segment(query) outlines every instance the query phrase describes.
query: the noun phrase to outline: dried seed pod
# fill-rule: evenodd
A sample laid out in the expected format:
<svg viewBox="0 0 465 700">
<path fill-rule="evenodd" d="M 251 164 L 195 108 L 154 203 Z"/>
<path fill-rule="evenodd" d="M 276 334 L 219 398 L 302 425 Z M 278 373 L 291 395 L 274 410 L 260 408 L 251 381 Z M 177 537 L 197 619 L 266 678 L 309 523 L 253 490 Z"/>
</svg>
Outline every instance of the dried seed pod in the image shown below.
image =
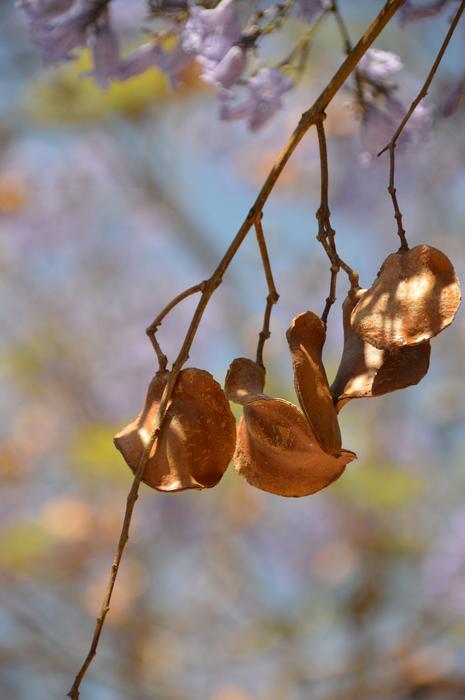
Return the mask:
<svg viewBox="0 0 465 700">
<path fill-rule="evenodd" d="M 453 320 L 461 301 L 460 284 L 455 274 L 452 264 L 445 254 L 435 248 L 425 245 L 419 245 L 410 250 L 401 250 L 388 256 L 384 262 L 372 287 L 362 296 L 351 315 L 351 325 L 355 332 L 365 341 L 378 348 L 390 350 L 408 345 L 415 345 L 430 339 L 449 325 Z"/>
<path fill-rule="evenodd" d="M 246 358 L 236 358 L 231 364 L 228 371 L 225 382 L 225 394 L 230 401 L 243 405 L 257 398 L 268 398 L 262 393 L 265 385 L 265 369 L 255 362 Z"/>
<path fill-rule="evenodd" d="M 323 450 L 310 425 L 297 407 L 282 399 L 271 398 L 262 393 L 264 380 L 264 370 L 252 361 L 244 358 L 237 358 L 231 365 L 225 382 L 225 392 L 229 399 L 242 404 L 244 408 L 237 432 L 237 440 L 234 458 L 236 469 L 252 485 L 265 491 L 278 495 L 294 497 L 312 494 L 327 486 L 342 474 L 346 465 L 357 457 L 353 452 L 344 451 L 336 458 Z"/>
<path fill-rule="evenodd" d="M 322 360 L 322 353 L 326 335 L 325 323 L 313 312 L 307 311 L 294 318 L 290 327 L 287 332 L 287 337 L 292 357 L 295 389 L 300 405 L 316 436 L 323 449 L 330 454 L 337 456 L 341 453 L 341 435 L 332 396 L 330 390 L 326 373 Z"/>
<path fill-rule="evenodd" d="M 350 323 L 351 314 L 359 299 L 365 294 L 366 290 L 362 289 L 355 291 L 350 291 L 343 303 L 344 348 L 339 367 L 331 389 L 338 412 L 349 399 L 378 396 L 416 384 L 424 377 L 428 370 L 430 355 L 430 342 L 426 341 L 412 347 L 406 346 L 390 351 L 379 349 L 362 340 L 355 332 Z"/>
<path fill-rule="evenodd" d="M 220 386 L 207 371 L 188 367 L 180 372 L 159 436 L 152 449 L 144 472 L 143 481 L 156 490 L 172 492 L 191 488 L 200 489 L 214 486 L 219 482 L 233 455 L 235 444 L 235 421 L 226 398 Z M 158 372 L 150 384 L 144 408 L 134 421 L 115 436 L 114 441 L 132 470 L 136 471 L 145 447 L 149 441 L 160 402 L 169 374 L 168 372 Z"/>
</svg>

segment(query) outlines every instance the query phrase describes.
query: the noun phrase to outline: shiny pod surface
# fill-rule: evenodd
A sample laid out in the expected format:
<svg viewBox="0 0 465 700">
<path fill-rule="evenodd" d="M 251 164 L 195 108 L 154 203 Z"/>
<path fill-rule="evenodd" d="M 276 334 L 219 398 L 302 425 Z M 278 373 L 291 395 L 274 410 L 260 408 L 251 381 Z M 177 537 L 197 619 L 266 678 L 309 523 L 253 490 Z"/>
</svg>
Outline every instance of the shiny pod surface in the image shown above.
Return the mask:
<svg viewBox="0 0 465 700">
<path fill-rule="evenodd" d="M 362 289 L 349 293 L 343 303 L 344 348 L 337 374 L 331 388 L 338 412 L 349 399 L 378 396 L 416 384 L 426 375 L 429 366 L 430 352 L 430 342 L 426 341 L 412 347 L 406 346 L 390 351 L 379 349 L 362 340 L 351 327 L 350 318 L 353 309 L 366 290 Z"/>
<path fill-rule="evenodd" d="M 235 421 L 224 393 L 220 386 L 207 371 L 188 367 L 180 372 L 160 433 L 152 449 L 144 472 L 143 481 L 156 490 L 172 492 L 193 488 L 200 489 L 214 486 L 219 482 L 233 455 L 235 446 Z M 134 421 L 115 436 L 114 441 L 132 470 L 136 471 L 145 448 L 149 441 L 160 402 L 168 377 L 168 371 L 156 375 L 150 384 L 144 408 Z"/>
<path fill-rule="evenodd" d="M 408 345 L 415 345 L 430 339 L 447 327 L 453 320 L 461 301 L 460 284 L 455 274 L 452 264 L 445 254 L 435 248 L 425 245 L 419 245 L 410 250 L 401 250 L 388 256 L 384 262 L 373 285 L 360 299 L 352 312 L 351 319 L 352 328 L 363 340 L 378 348 L 390 350 Z"/>
<path fill-rule="evenodd" d="M 322 353 L 326 335 L 325 325 L 317 315 L 307 310 L 294 318 L 290 327 L 287 332 L 287 337 L 292 357 L 295 389 L 300 405 L 316 436 L 323 449 L 330 454 L 337 456 L 341 453 L 341 436 L 337 416 L 322 359 Z"/>
<path fill-rule="evenodd" d="M 225 384 L 226 395 L 232 400 L 238 400 L 245 407 L 238 427 L 236 448 L 234 459 L 236 469 L 253 486 L 277 495 L 293 497 L 309 495 L 323 489 L 342 474 L 346 465 L 356 457 L 352 452 L 342 451 L 337 458 L 324 451 L 304 415 L 296 406 L 282 399 L 271 398 L 262 393 L 263 382 L 258 381 L 263 370 L 255 363 L 245 358 L 237 358 L 231 365 Z"/>
</svg>

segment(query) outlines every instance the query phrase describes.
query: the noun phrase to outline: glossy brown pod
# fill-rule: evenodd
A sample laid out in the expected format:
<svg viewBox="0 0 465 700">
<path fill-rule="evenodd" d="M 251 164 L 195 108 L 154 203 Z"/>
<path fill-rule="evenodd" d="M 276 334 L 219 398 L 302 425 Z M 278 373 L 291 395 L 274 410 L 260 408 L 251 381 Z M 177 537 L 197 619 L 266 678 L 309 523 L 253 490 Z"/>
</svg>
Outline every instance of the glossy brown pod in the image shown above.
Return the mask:
<svg viewBox="0 0 465 700">
<path fill-rule="evenodd" d="M 378 396 L 416 384 L 426 375 L 429 366 L 430 352 L 429 340 L 411 347 L 407 346 L 390 351 L 379 349 L 365 342 L 355 333 L 350 323 L 351 313 L 360 298 L 365 294 L 366 290 L 362 289 L 349 293 L 343 303 L 344 346 L 339 368 L 331 388 L 337 411 L 351 399 Z"/>
<path fill-rule="evenodd" d="M 243 415 L 238 426 L 236 448 L 234 459 L 236 469 L 253 486 L 277 495 L 292 497 L 309 495 L 323 489 L 342 474 L 346 465 L 357 457 L 353 452 L 342 451 L 338 457 L 327 454 L 322 448 L 306 418 L 296 406 L 282 399 L 274 399 L 263 394 L 264 372 L 254 361 L 238 357 L 231 365 L 225 382 L 225 390 L 227 397 L 243 405 Z"/>
<path fill-rule="evenodd" d="M 287 337 L 292 357 L 295 389 L 300 405 L 320 444 L 327 453 L 337 456 L 341 453 L 341 436 L 336 412 L 325 369 L 322 360 L 322 353 L 326 335 L 325 325 L 317 315 L 312 312 L 307 311 L 294 318 L 290 327 L 287 332 Z"/>
<path fill-rule="evenodd" d="M 351 317 L 352 328 L 363 340 L 378 348 L 392 350 L 406 345 L 411 346 L 430 339 L 449 325 L 453 320 L 461 301 L 460 284 L 455 274 L 452 264 L 445 254 L 435 248 L 425 245 L 419 245 L 410 250 L 401 250 L 388 256 L 384 262 L 373 285 L 361 298 L 353 310 Z"/>
<path fill-rule="evenodd" d="M 232 458 L 235 446 L 235 421 L 226 398 L 220 386 L 207 371 L 189 368 L 181 371 L 159 436 L 151 451 L 144 473 L 143 482 L 158 490 L 172 492 L 193 488 L 200 489 L 211 487 L 218 483 Z M 114 441 L 132 470 L 136 470 L 145 447 L 149 441 L 162 395 L 168 376 L 168 372 L 157 373 L 150 384 L 144 408 L 134 421 L 115 436 Z"/>
</svg>

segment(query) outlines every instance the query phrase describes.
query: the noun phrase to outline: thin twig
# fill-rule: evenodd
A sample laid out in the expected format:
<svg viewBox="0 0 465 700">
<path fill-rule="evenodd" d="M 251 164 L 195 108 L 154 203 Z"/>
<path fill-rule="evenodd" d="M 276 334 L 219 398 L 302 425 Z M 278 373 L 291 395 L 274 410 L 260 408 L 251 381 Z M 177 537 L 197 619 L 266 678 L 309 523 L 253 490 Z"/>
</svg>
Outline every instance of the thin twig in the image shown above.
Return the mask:
<svg viewBox="0 0 465 700">
<path fill-rule="evenodd" d="M 399 125 L 390 142 L 380 151 L 379 155 L 387 151 L 392 143 L 396 143 L 399 137 L 414 111 L 420 102 L 428 94 L 428 90 L 435 75 L 449 43 L 454 33 L 462 14 L 465 9 L 465 0 L 462 1 L 452 21 L 443 43 L 438 53 L 431 69 L 423 85 L 415 99 L 413 101 L 409 109 Z"/>
<path fill-rule="evenodd" d="M 297 57 L 297 62 L 295 68 L 297 76 L 295 77 L 301 77 L 305 69 L 310 50 L 312 40 L 320 25 L 330 11 L 330 8 L 325 8 L 316 17 L 315 21 L 309 27 L 304 35 L 299 40 L 296 45 L 291 51 L 286 58 L 279 62 L 277 66 L 278 69 L 287 66 L 291 66 Z"/>
<path fill-rule="evenodd" d="M 146 333 L 150 340 L 153 346 L 158 359 L 159 369 L 161 371 L 165 370 L 167 365 L 168 360 L 167 356 L 163 353 L 156 337 L 156 333 L 164 318 L 170 313 L 173 308 L 185 299 L 194 294 L 202 291 L 206 282 L 204 281 L 187 289 L 178 295 L 171 301 L 164 308 L 147 328 Z"/>
<path fill-rule="evenodd" d="M 263 357 L 263 351 L 265 342 L 270 336 L 270 322 L 272 309 L 279 299 L 279 295 L 276 289 L 273 276 L 267 248 L 261 221 L 262 215 L 255 221 L 255 226 L 256 236 L 260 252 L 262 264 L 266 280 L 268 291 L 262 329 L 259 334 L 259 338 L 256 355 L 256 361 L 260 366 L 264 368 Z"/>
<path fill-rule="evenodd" d="M 378 153 L 378 157 L 388 150 L 390 157 L 389 166 L 389 178 L 388 191 L 392 200 L 398 229 L 397 232 L 401 242 L 401 248 L 408 249 L 408 245 L 404 228 L 402 222 L 402 215 L 398 204 L 395 185 L 395 149 L 399 138 L 401 134 L 419 103 L 427 96 L 429 88 L 461 17 L 465 9 L 465 0 L 462 1 L 452 21 L 448 31 L 432 66 L 423 85 L 404 116 L 389 143 Z"/>
<path fill-rule="evenodd" d="M 324 125 L 325 114 L 322 114 L 320 119 L 316 123 L 320 156 L 321 186 L 320 206 L 316 213 L 318 224 L 317 240 L 321 243 L 330 261 L 330 289 L 321 318 L 323 322 L 327 323 L 329 312 L 336 299 L 336 285 L 338 272 L 342 268 L 348 276 L 352 289 L 358 288 L 359 275 L 349 265 L 342 260 L 338 254 L 335 241 L 335 231 L 331 225 L 329 203 L 329 178 L 328 163 L 326 139 Z"/>
<path fill-rule="evenodd" d="M 96 622 L 90 649 L 80 669 L 68 694 L 71 700 L 78 700 L 80 685 L 96 653 L 104 622 L 110 606 L 111 598 L 123 553 L 129 537 L 129 529 L 135 504 L 137 500 L 140 484 L 147 461 L 158 436 L 172 396 L 179 373 L 189 356 L 189 352 L 204 312 L 211 296 L 221 283 L 223 276 L 249 231 L 259 217 L 268 198 L 292 154 L 310 127 L 316 123 L 331 101 L 353 71 L 361 58 L 399 8 L 404 4 L 406 0 L 388 0 L 348 57 L 343 62 L 315 102 L 311 108 L 304 112 L 294 132 L 273 166 L 252 207 L 213 274 L 203 285 L 200 299 L 177 358 L 174 363 L 164 390 L 151 435 L 142 455 L 127 498 L 125 514 L 114 560 L 100 612 Z"/>
<path fill-rule="evenodd" d="M 395 152 L 396 144 L 394 143 L 389 146 L 389 176 L 388 191 L 391 197 L 394 209 L 394 214 L 397 224 L 397 235 L 399 236 L 401 244 L 401 249 L 408 250 L 408 243 L 406 237 L 406 233 L 403 227 L 402 213 L 401 213 L 397 198 L 397 191 L 395 185 Z"/>
<path fill-rule="evenodd" d="M 340 10 L 337 0 L 332 0 L 332 3 L 329 9 L 333 13 L 341 35 L 346 55 L 349 55 L 352 50 L 352 44 L 348 30 Z M 354 72 L 355 83 L 356 87 L 357 101 L 362 112 L 364 111 L 365 106 L 365 102 L 362 79 L 359 70 L 356 68 Z"/>
</svg>

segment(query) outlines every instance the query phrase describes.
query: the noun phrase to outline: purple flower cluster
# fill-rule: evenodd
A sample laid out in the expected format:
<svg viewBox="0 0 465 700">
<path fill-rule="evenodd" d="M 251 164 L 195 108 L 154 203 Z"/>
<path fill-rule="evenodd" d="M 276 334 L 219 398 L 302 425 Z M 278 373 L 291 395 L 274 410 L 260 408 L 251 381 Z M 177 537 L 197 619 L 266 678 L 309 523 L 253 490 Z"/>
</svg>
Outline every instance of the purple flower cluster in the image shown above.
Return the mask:
<svg viewBox="0 0 465 700">
<path fill-rule="evenodd" d="M 183 71 L 194 60 L 200 65 L 202 79 L 217 90 L 220 106 L 219 113 L 222 120 L 245 120 L 252 132 L 259 129 L 282 107 L 283 97 L 294 85 L 295 65 L 282 63 L 277 67 L 255 66 L 260 41 L 283 10 L 280 4 L 254 14 L 254 3 L 244 3 L 239 0 L 220 0 L 213 8 L 200 0 L 151 0 L 149 6 L 159 25 L 149 40 L 122 57 L 120 53 L 120 39 L 112 25 L 113 0 L 17 0 L 28 20 L 33 41 L 40 49 L 47 65 L 73 60 L 78 49 L 89 47 L 93 58 L 93 69 L 87 73 L 102 88 L 106 89 L 112 80 L 127 80 L 153 67 L 163 71 L 174 88 L 182 82 Z M 367 51 L 359 65 L 364 95 L 362 109 L 363 143 L 368 154 L 379 151 L 390 138 L 405 110 L 396 95 L 396 86 L 389 81 L 403 68 L 400 58 L 392 52 L 372 48 Z M 419 105 L 403 135 L 403 142 L 423 140 L 431 127 L 431 111 L 424 105 Z M 306 22 L 314 22 L 332 7 L 330 0 L 296 0 L 294 6 L 295 14 Z M 403 21 L 438 14 L 450 0 L 436 0 L 418 6 L 408 0 L 403 8 Z M 465 90 L 465 82 L 463 78 L 451 89 L 441 114 L 446 117 L 457 109 Z"/>
<path fill-rule="evenodd" d="M 293 86 L 292 81 L 277 69 L 262 69 L 247 80 L 243 79 L 247 64 L 248 43 L 244 38 L 237 6 L 237 0 L 222 0 L 216 8 L 211 10 L 194 6 L 182 34 L 182 45 L 185 52 L 195 56 L 202 66 L 203 79 L 219 88 L 220 108 L 220 118 L 227 121 L 245 119 L 252 132 L 258 129 L 282 106 L 282 95 Z M 232 88 L 243 82 L 243 98 L 238 97 L 233 93 Z"/>
<path fill-rule="evenodd" d="M 140 46 L 133 51 L 126 57 L 120 60 L 118 66 L 118 79 L 125 80 L 143 73 L 150 68 L 155 67 L 164 72 L 173 88 L 177 87 L 181 81 L 181 74 L 184 69 L 191 61 L 190 56 L 184 52 L 181 45 L 176 45 L 173 49 L 166 51 L 157 42 L 150 42 Z"/>
<path fill-rule="evenodd" d="M 441 109 L 441 115 L 445 117 L 449 117 L 457 111 L 465 95 L 465 74 L 463 74 L 459 80 L 454 84 L 447 94 Z"/>
<path fill-rule="evenodd" d="M 117 75 L 119 62 L 119 46 L 118 39 L 111 27 L 107 12 L 98 19 L 93 32 L 90 38 L 89 43 L 92 49 L 94 66 L 93 70 L 89 73 L 100 87 L 104 89 L 108 86 L 109 80 Z"/>
<path fill-rule="evenodd" d="M 233 46 L 238 43 L 241 37 L 241 24 L 237 13 L 237 0 L 221 0 L 218 6 L 211 10 L 195 5 L 191 7 L 190 14 L 182 33 L 182 45 L 185 52 L 195 57 L 204 66 L 206 73 L 211 73 L 225 57 Z"/>
<path fill-rule="evenodd" d="M 399 19 L 402 24 L 412 21 L 433 17 L 443 12 L 446 8 L 450 6 L 450 0 L 431 0 L 420 5 L 415 3 L 411 0 L 407 0 L 399 12 Z"/>
<path fill-rule="evenodd" d="M 55 63 L 72 59 L 71 51 L 86 44 L 88 30 L 94 18 L 99 19 L 95 4 L 68 0 L 22 0 L 20 5 L 29 19 L 32 39 L 41 50 L 47 64 Z"/>
<path fill-rule="evenodd" d="M 377 153 L 390 141 L 407 110 L 405 106 L 397 96 L 397 86 L 390 82 L 391 78 L 402 69 L 403 65 L 399 57 L 395 53 L 372 48 L 368 50 L 359 63 L 360 74 L 364 90 L 364 101 L 362 113 L 362 144 L 368 157 Z M 412 115 L 398 142 L 400 148 L 425 141 L 429 136 L 432 124 L 432 110 L 430 106 L 420 103 Z"/>
<path fill-rule="evenodd" d="M 86 2 L 82 0 L 21 0 L 20 4 L 29 21 L 32 39 L 41 50 L 46 64 L 54 64 L 75 59 L 74 50 L 87 45 L 92 49 L 94 68 L 89 73 L 100 87 L 107 88 L 110 79 L 117 77 L 119 57 L 119 44 L 118 39 L 111 26 L 108 7 L 109 2 Z"/>
<path fill-rule="evenodd" d="M 377 82 L 381 82 L 389 78 L 402 69 L 403 65 L 399 57 L 392 52 L 371 48 L 370 47 L 359 62 L 359 69 L 372 81 Z"/>
<path fill-rule="evenodd" d="M 392 95 L 387 95 L 382 105 L 366 104 L 362 119 L 362 143 L 365 150 L 368 154 L 375 155 L 390 141 L 406 112 L 406 107 Z M 398 141 L 398 149 L 404 148 L 410 144 L 414 145 L 426 141 L 431 133 L 433 115 L 431 106 L 420 103 L 415 110 L 408 122 Z"/>
<path fill-rule="evenodd" d="M 163 30 L 125 56 L 121 57 L 118 37 L 112 28 L 110 10 L 112 0 L 20 0 L 20 5 L 29 21 L 33 41 L 39 46 L 47 65 L 75 59 L 75 50 L 87 46 L 92 50 L 93 69 L 87 73 L 101 88 L 106 88 L 112 79 L 125 80 L 142 73 L 154 66 L 165 73 L 174 88 L 181 82 L 183 69 L 194 60 L 200 64 L 202 79 L 216 88 L 220 99 L 220 117 L 225 120 L 245 119 L 252 130 L 260 128 L 282 105 L 282 95 L 293 86 L 292 80 L 277 69 L 261 68 L 249 78 L 245 77 L 250 51 L 255 49 L 255 44 L 261 32 L 255 24 L 244 29 L 239 12 L 239 0 L 222 0 L 211 10 L 193 1 L 163 0 L 153 4 L 154 11 L 163 14 L 165 25 Z M 300 11 L 307 17 L 311 15 L 309 3 L 300 3 Z M 317 9 L 323 9 L 324 1 L 311 3 Z M 239 95 L 232 92 L 233 87 L 239 89 Z"/>
<path fill-rule="evenodd" d="M 237 0 L 222 0 L 217 7 L 211 10 L 196 6 L 192 6 L 190 15 L 182 33 L 182 45 L 187 54 L 194 56 L 201 65 L 203 79 L 219 88 L 229 89 L 239 81 L 246 67 L 247 61 L 247 51 L 241 43 L 242 33 L 242 28 L 237 9 Z"/>
<path fill-rule="evenodd" d="M 220 114 L 222 119 L 228 121 L 240 119 L 246 119 L 250 130 L 255 131 L 261 127 L 282 105 L 282 95 L 293 87 L 293 81 L 276 69 L 263 69 L 248 81 L 247 88 L 247 93 L 243 101 L 235 102 L 232 94 L 228 92 L 223 93 Z"/>
</svg>

